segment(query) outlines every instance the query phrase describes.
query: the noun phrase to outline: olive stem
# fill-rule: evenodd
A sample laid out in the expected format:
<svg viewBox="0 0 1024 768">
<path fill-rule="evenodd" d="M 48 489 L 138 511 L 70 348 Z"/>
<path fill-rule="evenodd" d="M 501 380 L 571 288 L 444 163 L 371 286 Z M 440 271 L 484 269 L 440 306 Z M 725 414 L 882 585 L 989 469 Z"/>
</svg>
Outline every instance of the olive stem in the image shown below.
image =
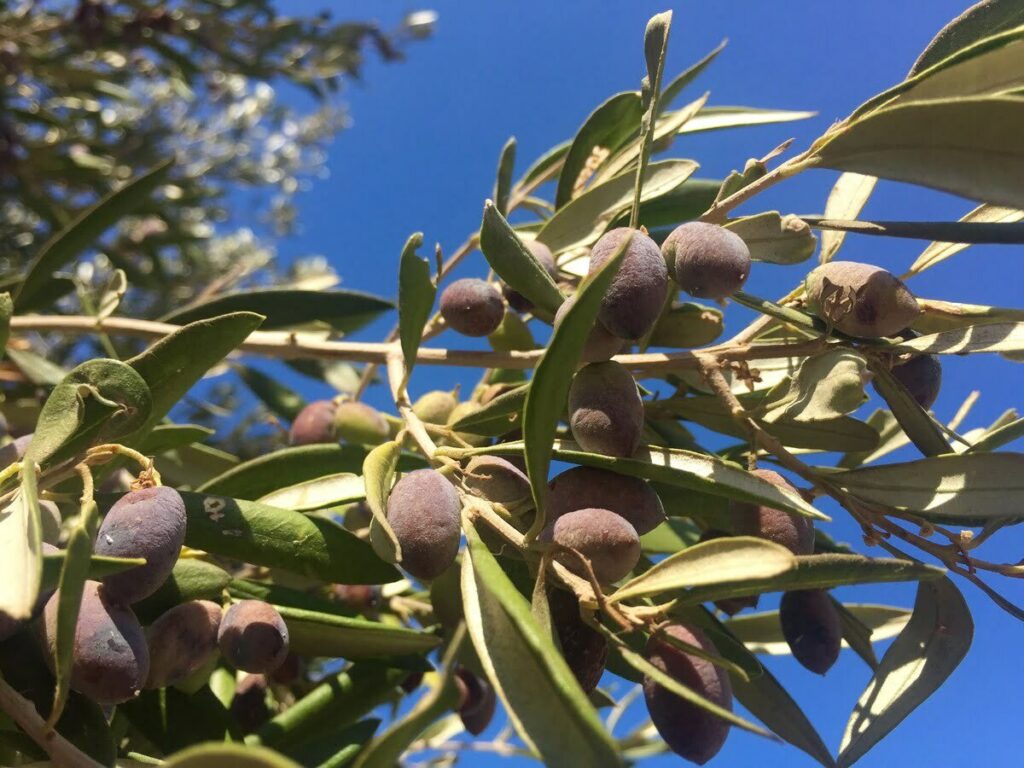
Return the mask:
<svg viewBox="0 0 1024 768">
<path fill-rule="evenodd" d="M 47 753 L 55 764 L 69 768 L 101 768 L 100 764 L 81 751 L 56 731 L 48 727 L 31 702 L 20 694 L 0 676 L 0 708 L 37 744 Z"/>
<path fill-rule="evenodd" d="M 407 370 L 400 348 L 395 344 L 391 344 L 392 350 L 386 357 L 386 368 L 393 400 L 409 432 L 428 460 L 433 459 L 437 446 L 429 435 L 423 421 L 414 413 L 406 391 Z"/>
</svg>

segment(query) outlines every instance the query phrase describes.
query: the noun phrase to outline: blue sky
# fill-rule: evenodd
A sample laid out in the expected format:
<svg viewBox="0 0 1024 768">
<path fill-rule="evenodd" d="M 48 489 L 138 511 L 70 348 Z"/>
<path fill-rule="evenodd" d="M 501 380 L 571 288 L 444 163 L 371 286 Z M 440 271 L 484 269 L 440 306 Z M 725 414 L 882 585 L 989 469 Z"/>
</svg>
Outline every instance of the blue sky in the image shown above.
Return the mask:
<svg viewBox="0 0 1024 768">
<path fill-rule="evenodd" d="M 419 230 L 450 252 L 478 225 L 483 201 L 491 194 L 498 151 L 511 134 L 519 140 L 519 171 L 550 146 L 570 136 L 594 106 L 614 92 L 637 87 L 643 73 L 642 36 L 647 17 L 670 6 L 675 12 L 666 76 L 676 74 L 728 36 L 728 48 L 688 93 L 691 99 L 710 89 L 710 104 L 817 110 L 818 116 L 805 122 L 705 134 L 677 142 L 673 153 L 698 159 L 703 177 L 720 177 L 792 136 L 800 149 L 870 96 L 901 78 L 936 31 L 968 5 L 962 1 L 825 3 L 813 0 L 792 0 L 786 3 L 721 2 L 461 2 L 438 0 L 430 4 L 441 16 L 434 39 L 411 47 L 406 63 L 385 66 L 370 59 L 362 81 L 344 94 L 355 122 L 330 149 L 329 176 L 299 197 L 301 233 L 279 245 L 284 258 L 314 252 L 328 256 L 348 286 L 394 297 L 399 250 L 409 233 Z M 947 685 L 859 764 L 868 766 L 949 764 L 966 758 L 979 765 L 1008 765 L 1019 761 L 1013 733 L 1018 717 L 1007 707 L 1022 687 L 1021 665 L 996 663 L 1021 627 L 969 584 L 959 583 L 975 613 L 975 647 Z M 1019 247 L 974 247 L 910 283 L 915 293 L 931 298 L 1009 306 L 1021 303 L 1024 267 Z M 871 675 L 851 652 L 845 652 L 824 681 L 787 659 L 770 659 L 770 664 L 835 751 L 851 708 Z M 935 411 L 948 420 L 972 388 L 984 390 L 965 426 L 987 425 L 1008 407 L 1020 406 L 1020 369 L 998 358 L 945 359 L 945 383 Z M 894 183 L 881 184 L 862 218 L 955 220 L 973 207 L 971 202 Z M 836 174 L 817 170 L 779 186 L 743 209 L 819 214 Z M 811 766 L 801 752 L 734 731 L 714 765 Z M 843 256 L 903 272 L 926 243 L 850 236 Z M 746 289 L 767 298 L 783 294 L 804 275 L 808 266 L 757 265 Z M 386 27 L 417 6 L 402 3 L 338 3 L 335 15 L 363 18 L 374 10 Z M 913 588 L 897 586 L 840 590 L 837 596 L 855 602 L 913 603 Z M 474 381 L 475 375 L 420 367 L 413 376 L 412 394 Z M 836 518 L 829 531 L 860 546 L 855 529 L 836 508 L 821 505 Z M 486 264 L 476 253 L 456 275 L 483 275 Z M 1019 557 L 1005 541 L 985 551 L 994 559 Z M 475 343 L 449 333 L 431 343 L 466 348 Z M 515 761 L 473 755 L 466 765 L 519 764 Z M 731 327 L 739 327 L 750 315 L 733 306 L 727 313 Z M 360 336 L 380 339 L 393 321 L 390 317 Z M 322 8 L 324 2 L 288 2 L 295 13 Z M 1009 598 L 1024 599 L 1024 588 L 999 583 Z M 377 386 L 367 400 L 383 408 L 387 394 Z M 648 760 L 651 766 L 676 764 L 675 757 Z M 895 458 L 915 458 L 908 450 Z"/>
</svg>

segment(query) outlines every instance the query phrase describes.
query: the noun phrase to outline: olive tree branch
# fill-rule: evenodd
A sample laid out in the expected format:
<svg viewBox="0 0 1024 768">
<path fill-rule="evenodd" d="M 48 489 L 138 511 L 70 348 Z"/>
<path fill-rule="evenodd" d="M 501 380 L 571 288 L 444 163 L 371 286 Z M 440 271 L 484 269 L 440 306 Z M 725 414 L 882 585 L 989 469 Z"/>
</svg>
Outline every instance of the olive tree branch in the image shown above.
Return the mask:
<svg viewBox="0 0 1024 768">
<path fill-rule="evenodd" d="M 797 174 L 815 165 L 817 161 L 810 149 L 782 163 L 762 177 L 745 186 L 726 198 L 715 203 L 700 216 L 700 221 L 720 224 L 725 221 L 728 213 L 751 198 L 780 182 Z"/>
</svg>

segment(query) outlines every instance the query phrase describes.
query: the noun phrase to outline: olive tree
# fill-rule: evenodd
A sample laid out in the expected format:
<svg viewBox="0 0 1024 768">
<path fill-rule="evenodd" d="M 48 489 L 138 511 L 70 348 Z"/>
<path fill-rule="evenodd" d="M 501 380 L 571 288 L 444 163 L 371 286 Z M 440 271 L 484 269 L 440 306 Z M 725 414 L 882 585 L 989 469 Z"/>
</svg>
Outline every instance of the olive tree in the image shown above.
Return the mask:
<svg viewBox="0 0 1024 768">
<path fill-rule="evenodd" d="M 1020 361 L 1024 346 L 1024 311 L 915 296 L 910 279 L 974 243 L 1023 243 L 1023 4 L 981 2 L 942 30 L 902 81 L 852 111 L 807 148 L 776 147 L 719 181 L 695 179 L 697 162 L 671 153 L 680 134 L 802 118 L 800 113 L 676 102 L 721 49 L 671 79 L 663 71 L 672 13 L 652 17 L 642 39 L 647 72 L 638 88 L 600 103 L 574 135 L 518 171 L 515 140 L 505 144 L 479 229 L 454 251 L 422 257 L 423 234 L 412 233 L 397 260 L 397 300 L 316 288 L 215 289 L 154 317 L 130 313 L 107 293 L 98 313 L 62 314 L 46 296 L 56 272 L 92 253 L 101 234 L 141 208 L 165 204 L 170 164 L 133 177 L 54 232 L 10 282 L 0 315 L 13 366 L 32 338 L 97 336 L 150 342 L 130 358 L 92 357 L 61 373 L 38 406 L 26 395 L 8 398 L 3 411 L 22 431 L 2 449 L 0 708 L 9 718 L 0 746 L 10 763 L 44 758 L 73 766 L 162 759 L 169 765 L 389 766 L 406 760 L 448 764 L 468 749 L 535 758 L 549 765 L 617 766 L 668 750 L 701 765 L 715 757 L 734 727 L 788 743 L 822 765 L 853 765 L 943 683 L 970 649 L 974 624 L 958 585 L 969 580 L 1008 613 L 1022 615 L 992 584 L 1021 575 L 1019 565 L 983 559 L 982 544 L 1015 522 L 1024 482 L 1024 455 L 1005 450 L 1024 430 L 1013 410 L 988 428 L 963 432 L 929 412 L 941 385 L 942 355 L 996 354 Z M 202 378 L 239 375 L 284 424 L 274 447 L 244 460 L 218 444 L 208 427 L 171 420 L 172 409 Z M 789 653 L 809 671 L 826 675 L 845 646 L 865 660 L 869 679 L 835 755 L 771 670 L 770 654 Z M 959 221 L 859 221 L 878 178 L 949 191 L 978 203 Z M 323 364 L 360 364 L 358 379 L 334 399 L 309 402 L 269 376 L 245 378 L 246 360 L 259 355 L 327 376 Z M 741 215 L 764 191 L 817 168 L 842 172 L 817 217 L 772 210 Z M 839 256 L 846 232 L 933 241 L 902 276 Z M 408 385 L 424 366 L 455 366 L 479 372 L 477 386 L 410 399 Z M 868 605 L 836 600 L 835 586 L 916 582 L 913 607 Z M 798 285 L 776 301 L 752 293 L 766 264 L 802 265 L 818 254 Z M 816 502 L 828 497 L 864 531 L 862 552 L 836 542 Z M 343 338 L 393 310 L 395 329 L 379 343 Z M 487 276 L 448 281 L 453 268 L 478 248 L 493 270 Z M 723 341 L 723 312 L 736 305 L 755 310 L 756 320 Z M 430 341 L 446 330 L 487 340 L 491 349 L 442 348 Z M 394 409 L 376 410 L 361 398 L 378 381 L 387 387 Z M 616 728 L 634 705 L 644 716 L 628 731 Z M 761 595 L 781 594 L 777 610 L 757 610 Z M 907 445 L 921 455 L 910 462 L 886 460 Z M 895 637 L 879 659 L 872 643 Z M 500 704 L 508 727 L 491 725 Z"/>
</svg>

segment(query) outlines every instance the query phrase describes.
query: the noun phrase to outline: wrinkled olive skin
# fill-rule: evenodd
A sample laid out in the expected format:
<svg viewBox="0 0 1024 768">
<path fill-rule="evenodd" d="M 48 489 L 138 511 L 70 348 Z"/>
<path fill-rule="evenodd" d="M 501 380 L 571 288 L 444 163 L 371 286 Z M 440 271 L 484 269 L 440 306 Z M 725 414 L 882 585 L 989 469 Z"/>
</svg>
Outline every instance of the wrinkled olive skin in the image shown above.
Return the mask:
<svg viewBox="0 0 1024 768">
<path fill-rule="evenodd" d="M 170 575 L 185 540 L 187 516 L 184 501 L 176 490 L 167 486 L 159 486 L 132 491 L 121 497 L 110 509 L 100 525 L 94 549 L 95 554 L 122 557 L 143 557 L 147 563 L 107 577 L 103 580 L 105 595 L 115 603 L 126 605 L 135 603 L 153 594 Z"/>
<path fill-rule="evenodd" d="M 641 548 L 637 532 L 626 520 L 615 513 L 605 509 L 588 508 L 577 510 L 561 515 L 541 533 L 540 540 L 576 550 L 588 560 L 596 578 L 602 583 L 614 583 L 630 573 L 640 560 Z M 587 578 L 587 572 L 579 558 L 569 553 L 556 555 L 556 559 L 572 572 Z"/>
<path fill-rule="evenodd" d="M 179 604 L 164 613 L 151 624 L 146 631 L 150 660 L 150 669 L 146 688 L 159 688 L 178 684 L 202 668 L 218 650 L 217 640 L 222 612 L 219 604 L 204 600 L 196 600 Z"/>
<path fill-rule="evenodd" d="M 453 282 L 442 292 L 440 300 L 440 311 L 448 326 L 459 333 L 472 337 L 482 337 L 488 335 L 497 329 L 501 322 L 505 308 L 500 294 L 496 288 L 486 281 L 474 278 L 465 278 Z"/>
<path fill-rule="evenodd" d="M 436 578 L 453 563 L 458 552 L 461 533 L 460 523 L 461 503 L 457 492 L 444 476 L 433 469 L 421 469 L 404 475 L 393 487 L 387 503 L 387 518 L 401 547 L 402 559 L 400 565 L 414 577 L 425 580 Z"/>
<path fill-rule="evenodd" d="M 662 246 L 663 257 L 672 270 L 675 280 L 684 291 L 694 297 L 721 300 L 739 291 L 744 286 L 751 269 L 751 256 L 746 243 L 735 233 L 721 226 L 702 222 L 689 222 L 679 226 L 667 237 Z"/>
<path fill-rule="evenodd" d="M 459 694 L 459 704 L 458 711 L 464 727 L 471 734 L 475 736 L 481 734 L 487 727 L 493 718 L 497 703 L 495 691 L 488 681 L 478 676 L 468 669 L 461 668 L 456 671 L 454 681 Z"/>
<path fill-rule="evenodd" d="M 85 581 L 73 645 L 73 660 L 70 683 L 71 688 L 99 704 L 110 705 L 126 702 L 139 694 L 148 676 L 150 661 L 144 631 L 132 610 L 114 603 L 105 595 L 105 587 L 96 581 Z M 56 627 L 60 591 L 58 590 L 48 601 L 43 614 L 43 630 L 47 651 L 47 660 L 51 666 L 56 645 Z"/>
<path fill-rule="evenodd" d="M 563 657 L 580 686 L 587 693 L 592 692 L 597 686 L 604 672 L 608 651 L 608 643 L 604 636 L 584 622 L 580 616 L 578 599 L 572 593 L 557 589 L 549 592 L 548 598 L 552 626 L 555 631 Z"/>
<path fill-rule="evenodd" d="M 366 444 L 375 445 L 389 438 L 391 433 L 390 425 L 381 413 L 374 408 L 361 402 L 351 401 L 338 404 L 334 411 L 333 423 L 334 427 L 333 434 L 334 440 L 339 440 L 353 444 Z"/>
<path fill-rule="evenodd" d="M 322 400 L 313 402 L 304 407 L 294 419 L 289 432 L 289 445 L 294 446 L 332 443 L 336 442 L 335 429 L 335 420 L 336 404 L 329 400 Z"/>
<path fill-rule="evenodd" d="M 605 508 L 619 515 L 628 521 L 640 536 L 649 532 L 667 519 L 658 495 L 645 480 L 594 467 L 577 466 L 563 472 L 550 481 L 547 499 L 547 513 L 549 522 L 568 512 L 589 507 Z"/>
<path fill-rule="evenodd" d="M 622 351 L 626 343 L 623 339 L 611 333 L 599 320 L 594 325 L 585 341 L 580 360 L 584 362 L 598 362 L 607 360 Z M 554 327 L 556 331 L 561 325 L 563 319 L 575 302 L 575 297 L 569 297 L 559 307 L 554 318 Z"/>
<path fill-rule="evenodd" d="M 807 308 L 813 313 L 847 335 L 862 338 L 872 338 L 894 336 L 911 325 L 921 312 L 920 306 L 905 284 L 895 276 L 880 267 L 857 262 L 835 261 L 818 266 L 808 275 L 805 282 Z"/>
<path fill-rule="evenodd" d="M 761 505 L 733 501 L 729 503 L 734 534 L 759 537 L 784 546 L 796 555 L 808 555 L 813 553 L 814 545 L 813 521 L 807 517 L 790 514 L 780 510 Z M 751 473 L 775 485 L 795 492 L 795 488 L 783 477 L 774 471 L 762 469 L 755 469 Z"/>
<path fill-rule="evenodd" d="M 289 632 L 284 620 L 273 606 L 259 600 L 242 600 L 231 605 L 223 614 L 217 636 L 218 645 L 224 658 L 237 669 L 252 673 L 269 673 L 278 668 L 288 655 L 289 643 Z"/>
<path fill-rule="evenodd" d="M 475 494 L 492 502 L 503 504 L 510 504 L 530 498 L 531 489 L 528 477 L 521 469 L 506 459 L 496 456 L 477 456 L 470 460 L 464 469 L 466 486 Z"/>
<path fill-rule="evenodd" d="M 841 648 L 842 634 L 839 613 L 825 590 L 803 590 L 784 593 L 780 603 L 779 616 L 783 634 L 795 658 L 807 669 L 823 676 L 833 665 L 837 659 Z"/>
<path fill-rule="evenodd" d="M 631 457 L 640 445 L 644 421 L 644 408 L 635 382 L 627 369 L 615 361 L 588 364 L 578 371 L 572 381 L 568 398 L 571 431 L 574 439 L 585 451 L 618 457 Z"/>
<path fill-rule="evenodd" d="M 668 272 L 658 245 L 644 232 L 623 227 L 608 231 L 594 245 L 590 253 L 589 272 L 593 273 L 612 257 L 629 234 L 633 235 L 618 270 L 602 300 L 597 318 L 611 334 L 627 340 L 638 340 L 648 333 L 659 316 L 668 291 Z"/>
<path fill-rule="evenodd" d="M 648 712 L 658 732 L 672 751 L 690 761 L 703 765 L 713 758 L 721 749 L 728 735 L 730 724 L 706 710 L 679 697 L 656 682 L 653 678 L 645 677 L 643 686 Z M 659 637 L 660 633 L 667 633 L 676 640 L 698 648 L 710 654 L 717 654 L 717 650 L 709 638 L 699 629 L 679 624 L 672 624 L 663 627 L 649 639 L 644 655 L 650 663 L 683 685 L 723 708 L 732 710 L 732 689 L 727 673 L 708 660 L 687 654 Z"/>
<path fill-rule="evenodd" d="M 525 246 L 552 278 L 557 281 L 559 275 L 554 256 L 548 246 L 536 240 L 523 242 Z M 502 283 L 502 292 L 510 307 L 519 312 L 527 312 L 533 309 L 532 303 L 521 294 L 513 290 L 506 284 Z"/>
</svg>

